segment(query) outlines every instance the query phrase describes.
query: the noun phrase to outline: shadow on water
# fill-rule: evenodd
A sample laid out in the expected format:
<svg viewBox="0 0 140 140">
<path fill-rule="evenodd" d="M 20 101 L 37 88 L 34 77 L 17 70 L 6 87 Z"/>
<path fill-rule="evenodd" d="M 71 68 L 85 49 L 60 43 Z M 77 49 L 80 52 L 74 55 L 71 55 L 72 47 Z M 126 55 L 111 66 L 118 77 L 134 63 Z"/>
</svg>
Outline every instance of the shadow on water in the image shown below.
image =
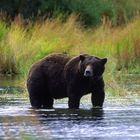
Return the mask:
<svg viewBox="0 0 140 140">
<path fill-rule="evenodd" d="M 77 110 L 71 109 L 64 109 L 56 108 L 58 109 L 53 109 L 49 110 L 45 109 L 41 110 L 30 110 L 32 114 L 35 114 L 40 117 L 43 118 L 44 121 L 59 120 L 75 120 L 80 121 L 81 119 L 84 120 L 92 120 L 94 121 L 103 119 L 103 115 L 104 113 L 103 109 L 101 109 L 93 108 L 88 110 L 84 109 L 75 109 Z"/>
</svg>

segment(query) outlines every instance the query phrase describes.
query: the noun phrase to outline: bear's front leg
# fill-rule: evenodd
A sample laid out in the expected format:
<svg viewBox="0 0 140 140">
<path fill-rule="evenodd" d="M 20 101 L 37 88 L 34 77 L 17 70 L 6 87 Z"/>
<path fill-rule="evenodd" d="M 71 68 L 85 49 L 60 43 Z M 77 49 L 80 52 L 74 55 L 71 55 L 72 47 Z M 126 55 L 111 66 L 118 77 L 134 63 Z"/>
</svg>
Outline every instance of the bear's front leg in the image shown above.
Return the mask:
<svg viewBox="0 0 140 140">
<path fill-rule="evenodd" d="M 73 95 L 74 96 L 69 96 L 68 105 L 70 109 L 78 109 L 80 104 L 80 97 Z"/>
<path fill-rule="evenodd" d="M 92 92 L 91 99 L 91 100 L 93 107 L 102 107 L 104 102 L 105 96 L 104 85 L 104 81 L 102 81 L 98 83 L 94 88 Z"/>
<path fill-rule="evenodd" d="M 96 92 L 92 93 L 91 98 L 91 100 L 93 107 L 102 107 L 104 102 L 105 96 L 105 92 L 103 91 L 97 91 L 99 92 L 94 93 Z"/>
<path fill-rule="evenodd" d="M 68 105 L 70 109 L 78 109 L 80 104 L 81 94 L 79 92 L 79 87 L 77 87 L 76 81 L 77 83 L 76 79 L 73 78 L 72 80 L 71 77 L 69 81 L 67 81 L 67 93 L 68 101 Z"/>
<path fill-rule="evenodd" d="M 80 101 L 81 97 L 78 90 L 77 91 L 75 86 L 71 84 L 72 85 L 68 87 L 67 90 L 68 101 L 68 105 L 70 109 L 78 109 L 80 104 Z"/>
</svg>

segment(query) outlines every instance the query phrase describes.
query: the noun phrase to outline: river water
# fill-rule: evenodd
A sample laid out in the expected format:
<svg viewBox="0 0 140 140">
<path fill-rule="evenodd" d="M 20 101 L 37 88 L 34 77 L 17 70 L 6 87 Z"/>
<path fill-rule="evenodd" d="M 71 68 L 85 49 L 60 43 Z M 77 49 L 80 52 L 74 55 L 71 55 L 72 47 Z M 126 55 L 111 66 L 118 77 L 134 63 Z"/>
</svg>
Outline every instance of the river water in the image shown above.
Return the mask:
<svg viewBox="0 0 140 140">
<path fill-rule="evenodd" d="M 6 80 L 1 80 L 0 85 L 0 140 L 15 140 L 15 139 L 19 140 L 23 139 L 24 140 L 57 140 L 62 139 L 75 140 L 73 139 L 79 140 L 83 139 L 107 140 L 140 140 L 140 96 L 138 95 L 140 90 L 139 76 L 136 80 L 129 80 L 126 85 L 129 89 L 129 93 L 127 93 L 127 96 L 115 97 L 107 96 L 104 104 L 104 108 L 102 109 L 95 108 L 93 109 L 90 102 L 90 96 L 83 98 L 81 102 L 80 109 L 74 110 L 69 110 L 67 107 L 67 99 L 56 101 L 54 105 L 55 109 L 31 109 L 29 101 L 27 97 L 22 96 L 23 90 L 18 87 L 16 87 L 8 82 L 8 86 Z M 135 79 L 133 76 L 131 79 Z M 15 94 L 11 92 L 17 92 Z"/>
</svg>

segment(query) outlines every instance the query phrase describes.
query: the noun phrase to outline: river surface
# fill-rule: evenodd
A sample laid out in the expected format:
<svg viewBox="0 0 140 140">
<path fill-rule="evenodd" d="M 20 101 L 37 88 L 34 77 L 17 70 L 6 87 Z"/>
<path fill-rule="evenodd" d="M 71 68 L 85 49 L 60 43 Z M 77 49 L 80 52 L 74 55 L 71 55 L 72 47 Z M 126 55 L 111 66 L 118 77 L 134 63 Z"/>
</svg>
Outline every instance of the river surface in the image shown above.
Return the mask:
<svg viewBox="0 0 140 140">
<path fill-rule="evenodd" d="M 132 80 L 128 80 L 126 85 L 129 89 L 129 93 L 127 93 L 127 96 L 115 97 L 107 96 L 104 105 L 104 109 L 95 108 L 93 109 L 90 102 L 90 97 L 89 95 L 82 99 L 80 109 L 74 110 L 69 110 L 67 106 L 67 99 L 61 100 L 55 102 L 54 109 L 31 109 L 29 101 L 27 97 L 22 96 L 23 89 L 19 87 L 12 85 L 9 81 L 12 80 L 13 84 L 13 79 L 6 81 L 8 79 L 1 79 L 0 84 L 0 140 L 46 140 L 67 140 L 65 139 L 72 140 L 90 139 L 101 140 L 139 140 L 140 138 L 140 87 L 139 78 L 135 78 L 130 76 Z M 16 94 L 13 93 L 16 92 Z"/>
</svg>

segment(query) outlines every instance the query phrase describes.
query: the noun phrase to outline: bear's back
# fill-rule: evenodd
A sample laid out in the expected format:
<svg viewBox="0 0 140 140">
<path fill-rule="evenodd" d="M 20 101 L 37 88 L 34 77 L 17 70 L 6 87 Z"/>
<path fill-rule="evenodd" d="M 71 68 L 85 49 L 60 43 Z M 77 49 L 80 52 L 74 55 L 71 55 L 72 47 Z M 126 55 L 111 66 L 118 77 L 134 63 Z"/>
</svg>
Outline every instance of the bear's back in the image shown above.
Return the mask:
<svg viewBox="0 0 140 140">
<path fill-rule="evenodd" d="M 55 72 L 55 73 L 59 71 L 63 71 L 62 70 L 67 62 L 71 59 L 71 58 L 66 55 L 62 54 L 54 54 L 50 55 L 44 58 L 32 65 L 32 66 L 29 72 L 28 78 L 32 77 L 30 76 L 35 77 L 40 77 L 40 75 L 44 74 L 42 73 L 46 74 L 51 75 Z"/>
<path fill-rule="evenodd" d="M 43 63 L 50 62 L 54 63 L 54 64 L 58 63 L 57 64 L 65 65 L 71 58 L 64 54 L 53 54 L 48 56 L 42 60 Z"/>
</svg>

